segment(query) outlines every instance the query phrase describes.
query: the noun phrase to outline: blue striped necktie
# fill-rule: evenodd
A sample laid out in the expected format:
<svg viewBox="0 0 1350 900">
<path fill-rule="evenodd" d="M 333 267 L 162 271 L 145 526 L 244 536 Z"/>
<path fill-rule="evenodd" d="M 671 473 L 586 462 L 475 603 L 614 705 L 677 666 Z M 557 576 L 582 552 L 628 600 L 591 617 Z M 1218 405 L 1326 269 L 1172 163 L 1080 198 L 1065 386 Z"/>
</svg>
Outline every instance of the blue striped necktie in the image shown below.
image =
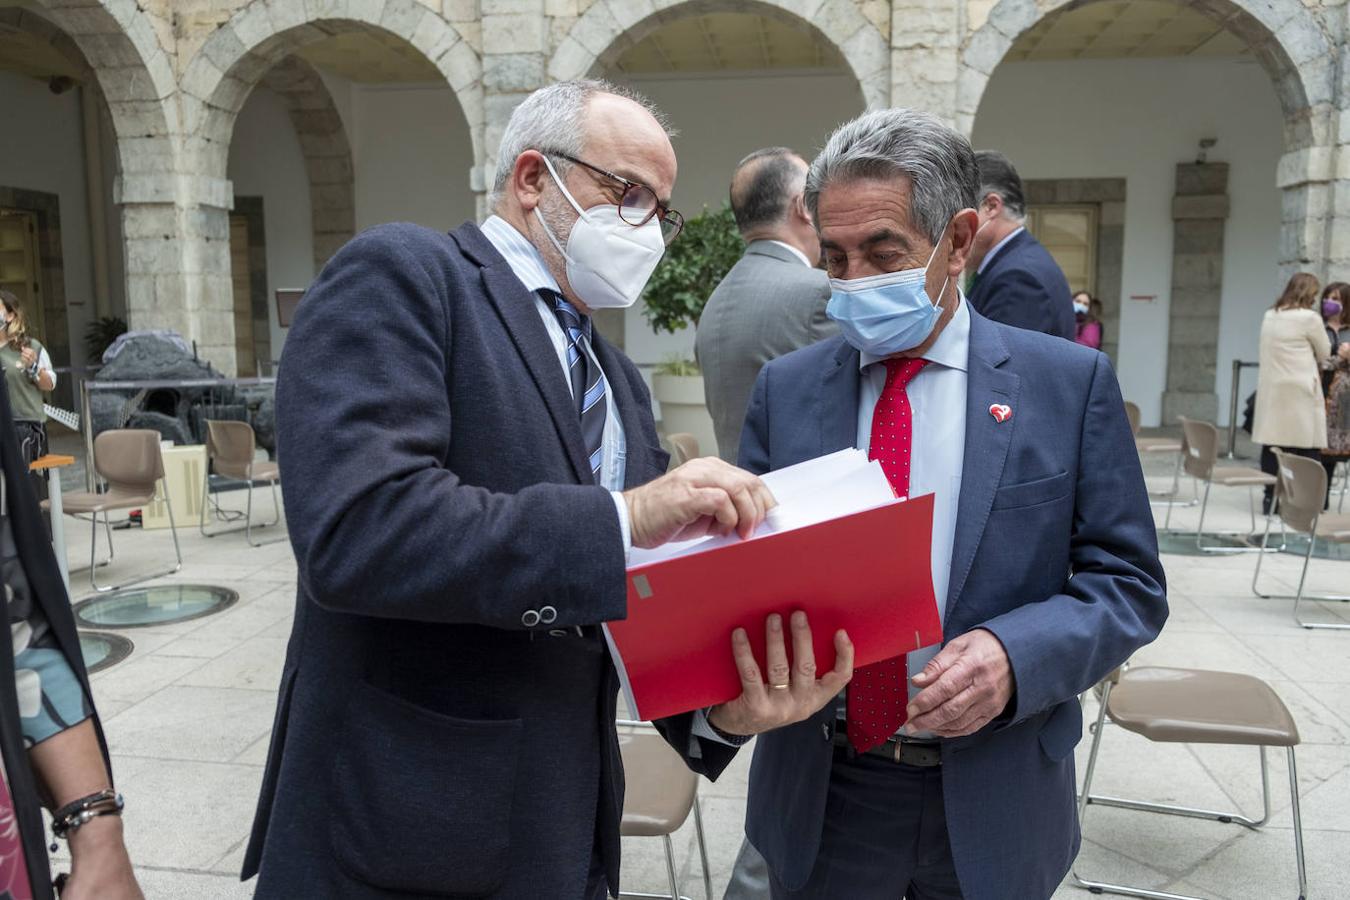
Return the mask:
<svg viewBox="0 0 1350 900">
<path fill-rule="evenodd" d="M 602 459 L 602 446 L 607 413 L 606 388 L 603 373 L 587 352 L 591 340 L 592 326 L 590 318 L 582 316 L 574 306 L 553 291 L 543 291 L 545 298 L 552 301 L 555 313 L 568 338 L 567 359 L 572 393 L 577 402 L 585 445 L 593 478 L 599 484 Z"/>
</svg>

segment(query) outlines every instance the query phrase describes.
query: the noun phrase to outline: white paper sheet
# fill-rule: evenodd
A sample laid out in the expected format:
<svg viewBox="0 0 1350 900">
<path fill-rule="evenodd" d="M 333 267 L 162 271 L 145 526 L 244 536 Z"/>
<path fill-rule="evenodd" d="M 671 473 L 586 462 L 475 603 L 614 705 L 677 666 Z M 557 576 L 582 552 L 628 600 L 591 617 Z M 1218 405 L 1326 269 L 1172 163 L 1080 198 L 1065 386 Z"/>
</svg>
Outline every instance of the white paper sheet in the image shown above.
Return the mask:
<svg viewBox="0 0 1350 900">
<path fill-rule="evenodd" d="M 778 503 L 750 540 L 768 534 L 792 530 L 898 501 L 879 463 L 868 459 L 863 450 L 848 449 L 768 473 L 762 477 Z M 706 537 L 688 541 L 670 543 L 651 550 L 633 548 L 627 565 L 630 569 L 673 557 L 704 552 L 742 540 L 737 534 L 721 537 Z"/>
</svg>

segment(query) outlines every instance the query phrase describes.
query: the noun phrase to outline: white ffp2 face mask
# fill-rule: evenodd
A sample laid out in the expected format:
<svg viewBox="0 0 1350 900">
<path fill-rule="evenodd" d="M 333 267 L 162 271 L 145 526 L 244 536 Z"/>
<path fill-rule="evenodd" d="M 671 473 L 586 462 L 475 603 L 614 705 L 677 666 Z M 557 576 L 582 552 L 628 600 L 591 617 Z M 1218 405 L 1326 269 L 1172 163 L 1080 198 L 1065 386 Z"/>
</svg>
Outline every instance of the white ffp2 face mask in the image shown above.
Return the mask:
<svg viewBox="0 0 1350 900">
<path fill-rule="evenodd" d="M 545 163 L 555 183 L 579 216 L 572 228 L 564 249 L 535 206 L 534 212 L 549 238 L 565 260 L 568 282 L 579 299 L 590 309 L 628 308 L 635 303 L 664 253 L 665 245 L 659 222 L 654 217 L 642 226 L 633 226 L 621 220 L 618 207 L 611 204 L 602 204 L 583 210 L 564 185 L 546 156 Z"/>
</svg>

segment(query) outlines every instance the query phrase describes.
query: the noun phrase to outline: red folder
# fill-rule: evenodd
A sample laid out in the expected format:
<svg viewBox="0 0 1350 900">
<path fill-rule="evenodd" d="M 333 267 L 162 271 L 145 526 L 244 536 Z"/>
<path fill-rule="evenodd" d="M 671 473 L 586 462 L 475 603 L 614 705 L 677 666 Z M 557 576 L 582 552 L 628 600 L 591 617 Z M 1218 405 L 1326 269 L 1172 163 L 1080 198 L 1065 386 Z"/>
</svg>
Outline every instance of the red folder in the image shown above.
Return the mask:
<svg viewBox="0 0 1350 900">
<path fill-rule="evenodd" d="M 634 567 L 628 571 L 628 618 L 605 626 L 635 716 L 649 721 L 736 699 L 742 692 L 730 645 L 734 628 L 745 627 L 762 672 L 765 668 L 765 617 L 772 612 L 783 614 L 790 660 L 792 647 L 785 620 L 799 608 L 808 614 L 818 672 L 825 672 L 834 666 L 833 634 L 845 628 L 855 648 L 855 668 L 941 642 L 942 632 L 931 580 L 932 494 L 791 530 L 768 534 L 716 549 Z"/>
</svg>

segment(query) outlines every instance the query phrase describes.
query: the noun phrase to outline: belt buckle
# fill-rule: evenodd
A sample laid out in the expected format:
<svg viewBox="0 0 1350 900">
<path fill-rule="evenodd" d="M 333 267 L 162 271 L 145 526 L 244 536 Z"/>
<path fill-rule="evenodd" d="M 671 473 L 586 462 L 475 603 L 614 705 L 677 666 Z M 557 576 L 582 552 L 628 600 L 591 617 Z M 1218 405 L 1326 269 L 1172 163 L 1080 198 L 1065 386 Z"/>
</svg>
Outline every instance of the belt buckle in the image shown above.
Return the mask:
<svg viewBox="0 0 1350 900">
<path fill-rule="evenodd" d="M 897 737 L 892 739 L 893 741 L 893 749 L 892 754 L 894 764 L 902 764 L 903 742 Z"/>
</svg>

